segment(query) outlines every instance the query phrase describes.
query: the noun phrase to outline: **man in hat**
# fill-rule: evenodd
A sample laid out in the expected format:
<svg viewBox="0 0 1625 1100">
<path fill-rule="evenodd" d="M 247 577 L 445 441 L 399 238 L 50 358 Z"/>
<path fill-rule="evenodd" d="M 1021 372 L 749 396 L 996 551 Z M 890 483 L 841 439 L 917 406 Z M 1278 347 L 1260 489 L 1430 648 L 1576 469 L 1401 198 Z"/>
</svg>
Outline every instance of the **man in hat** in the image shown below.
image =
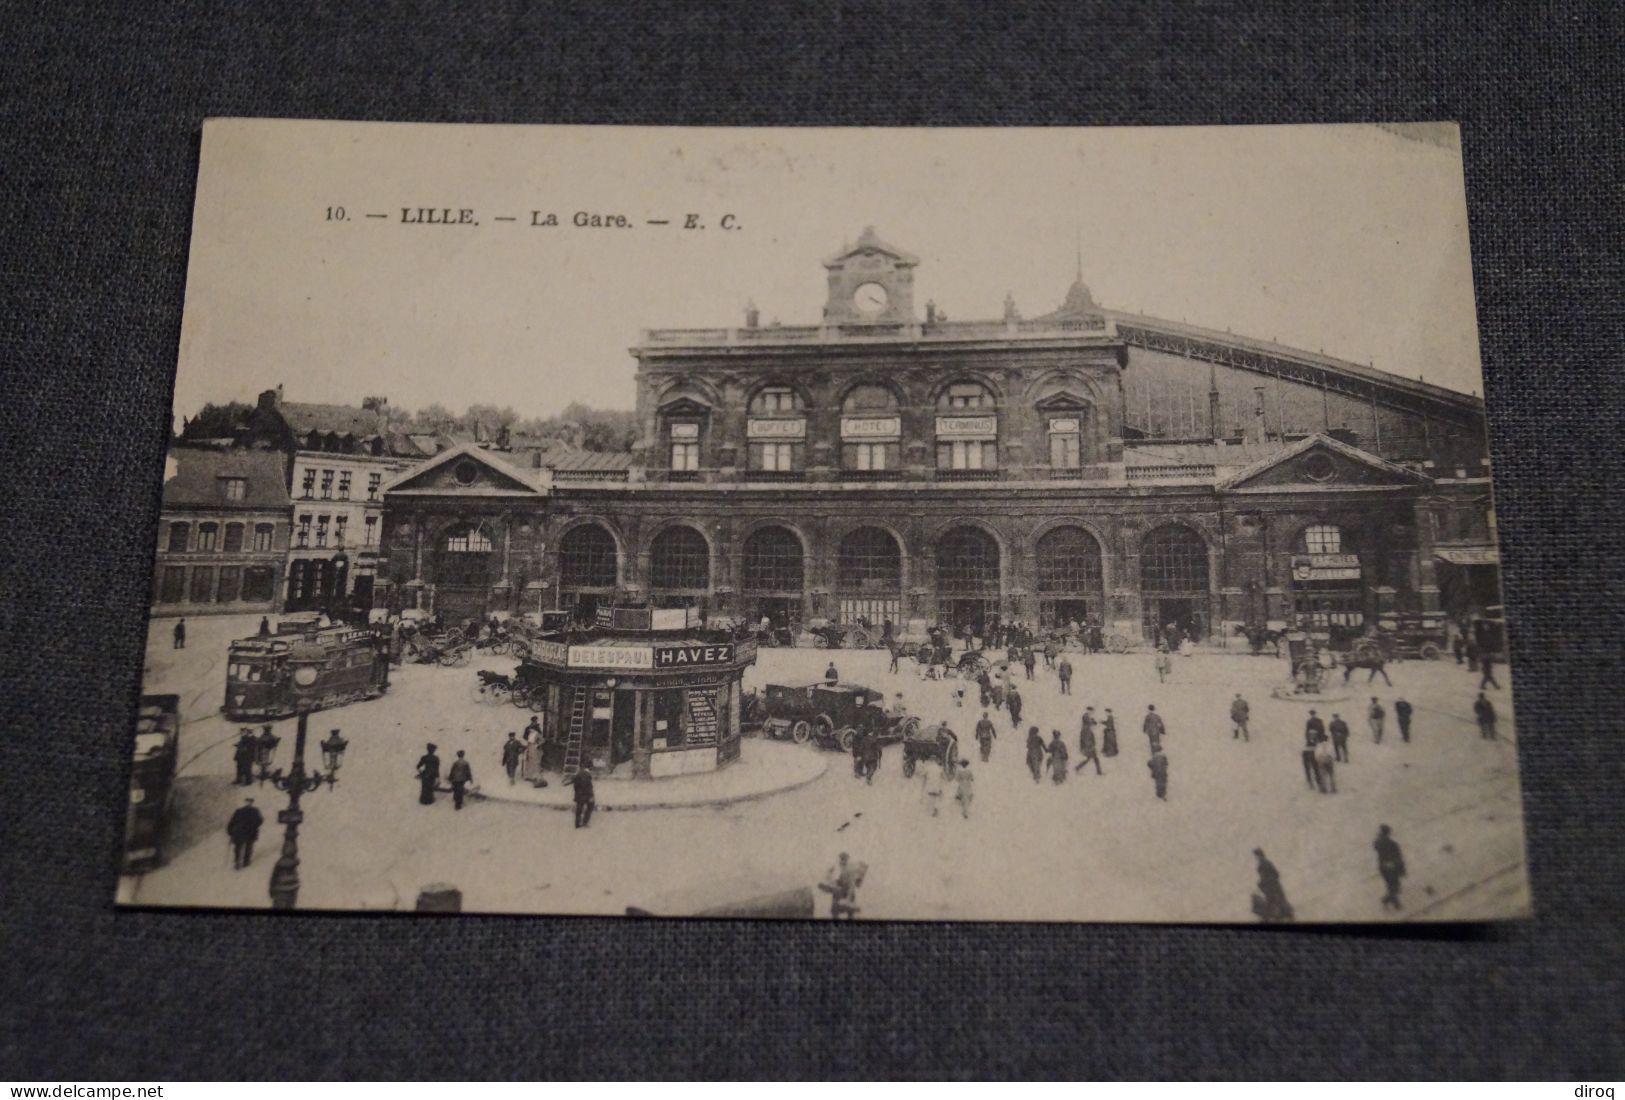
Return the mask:
<svg viewBox="0 0 1625 1100">
<path fill-rule="evenodd" d="M 1056 666 L 1060 685 L 1060 692 L 1064 695 L 1071 695 L 1071 683 L 1074 670 L 1069 658 L 1063 655 Z"/>
<path fill-rule="evenodd" d="M 824 674 L 824 679 L 827 684 L 833 685 L 839 682 L 839 674 L 832 659 L 828 664 Z"/>
<path fill-rule="evenodd" d="M 1377 697 L 1372 697 L 1368 711 L 1368 721 L 1375 743 L 1381 743 L 1384 730 L 1385 710 L 1380 703 Z"/>
<path fill-rule="evenodd" d="M 866 866 L 862 864 L 850 864 L 848 853 L 842 852 L 838 858 L 838 864 L 829 870 L 820 888 L 831 894 L 831 919 L 853 919 L 858 910 L 855 900 L 856 890 L 861 883 Z"/>
<path fill-rule="evenodd" d="M 989 762 L 993 742 L 996 738 L 996 729 L 985 709 L 975 728 L 975 739 L 979 747 L 981 761 Z"/>
<path fill-rule="evenodd" d="M 255 807 L 253 798 L 246 798 L 244 805 L 236 810 L 228 821 L 227 832 L 233 851 L 233 869 L 243 869 L 251 863 L 253 847 L 264 819 L 262 813 Z"/>
<path fill-rule="evenodd" d="M 1040 782 L 1046 753 L 1045 744 L 1037 726 L 1033 725 L 1028 729 L 1027 740 L 1026 762 L 1035 783 Z"/>
<path fill-rule="evenodd" d="M 1250 706 L 1239 691 L 1235 695 L 1230 707 L 1230 716 L 1233 728 L 1232 739 L 1250 740 L 1248 725 L 1250 714 Z"/>
<path fill-rule="evenodd" d="M 1146 715 L 1142 724 L 1143 731 L 1148 738 L 1150 751 L 1154 754 L 1161 752 L 1162 744 L 1162 739 L 1166 732 L 1166 728 L 1163 719 L 1156 713 L 1154 704 L 1148 706 Z"/>
<path fill-rule="evenodd" d="M 968 762 L 960 761 L 955 778 L 956 792 L 955 797 L 961 808 L 963 818 L 968 820 L 970 807 L 974 796 L 974 778 Z"/>
<path fill-rule="evenodd" d="M 1011 717 L 1013 728 L 1018 728 L 1021 719 L 1023 699 L 1015 685 L 1010 684 L 1006 698 L 1006 704 Z"/>
<path fill-rule="evenodd" d="M 1394 701 L 1393 707 L 1397 725 L 1403 742 L 1410 742 L 1411 724 L 1413 712 L 1413 705 L 1403 698 Z"/>
<path fill-rule="evenodd" d="M 186 642 L 186 621 L 184 617 L 178 619 L 173 629 L 173 649 L 184 649 Z"/>
<path fill-rule="evenodd" d="M 464 750 L 459 750 L 456 754 L 456 758 L 449 770 L 448 777 L 454 798 L 454 809 L 459 810 L 463 808 L 467 788 L 473 779 L 471 767 L 466 761 Z"/>
<path fill-rule="evenodd" d="M 1091 761 L 1096 768 L 1097 775 L 1104 774 L 1097 748 L 1095 729 L 1095 720 L 1092 707 L 1087 706 L 1080 725 L 1079 744 L 1080 763 L 1075 766 L 1074 771 L 1082 771 Z"/>
<path fill-rule="evenodd" d="M 1393 840 L 1390 827 L 1386 824 L 1382 824 L 1374 844 L 1377 857 L 1379 873 L 1384 881 L 1387 891 L 1382 900 L 1383 907 L 1398 910 L 1402 908 L 1399 896 L 1401 879 L 1407 874 L 1400 846 Z"/>
<path fill-rule="evenodd" d="M 233 755 L 236 771 L 235 785 L 249 785 L 253 783 L 252 769 L 256 759 L 256 738 L 252 728 L 244 728 L 235 746 Z"/>
<path fill-rule="evenodd" d="M 576 772 L 572 780 L 575 815 L 575 828 L 588 827 L 595 803 L 593 780 L 590 769 L 583 764 Z"/>
<path fill-rule="evenodd" d="M 501 751 L 501 760 L 510 785 L 515 785 L 517 771 L 525 750 L 525 744 L 519 741 L 515 731 L 509 731 Z"/>
<path fill-rule="evenodd" d="M 417 763 L 416 774 L 420 781 L 420 805 L 431 805 L 435 800 L 435 792 L 440 772 L 440 760 L 436 752 L 437 745 L 428 742 L 426 751 Z"/>
<path fill-rule="evenodd" d="M 1167 801 L 1168 761 L 1164 753 L 1159 748 L 1153 752 L 1148 762 L 1148 768 L 1154 780 L 1156 796 L 1159 800 Z"/>
<path fill-rule="evenodd" d="M 1254 911 L 1264 923 L 1294 920 L 1294 911 L 1284 893 L 1284 889 L 1277 869 L 1260 848 L 1254 848 L 1253 853 L 1257 859 L 1258 891 L 1254 898 Z"/>
<path fill-rule="evenodd" d="M 1334 712 L 1328 727 L 1331 741 L 1334 749 L 1334 761 L 1345 763 L 1349 762 L 1348 744 L 1350 736 L 1350 730 L 1347 724 L 1338 713 Z"/>
<path fill-rule="evenodd" d="M 1479 726 L 1482 739 L 1493 740 L 1497 738 L 1496 724 L 1497 716 L 1494 706 L 1487 698 L 1483 691 L 1480 691 L 1473 705 L 1476 720 Z"/>
</svg>

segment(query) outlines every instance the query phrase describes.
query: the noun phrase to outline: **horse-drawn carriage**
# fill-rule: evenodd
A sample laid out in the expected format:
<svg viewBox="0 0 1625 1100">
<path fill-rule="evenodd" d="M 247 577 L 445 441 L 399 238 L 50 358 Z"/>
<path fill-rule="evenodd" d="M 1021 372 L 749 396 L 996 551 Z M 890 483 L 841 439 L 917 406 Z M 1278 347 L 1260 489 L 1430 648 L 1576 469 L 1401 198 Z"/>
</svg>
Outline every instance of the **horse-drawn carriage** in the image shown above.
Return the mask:
<svg viewBox="0 0 1625 1100">
<path fill-rule="evenodd" d="M 814 648 L 843 649 L 868 649 L 879 648 L 884 645 L 882 629 L 858 623 L 845 623 L 822 619 L 812 619 L 806 624 L 803 633 L 811 636 Z"/>
<path fill-rule="evenodd" d="M 946 728 L 937 726 L 923 727 L 916 722 L 915 726 L 904 735 L 903 742 L 903 774 L 905 778 L 913 776 L 920 760 L 934 760 L 940 764 L 945 778 L 953 779 L 959 767 L 958 741 L 956 735 Z"/>
</svg>

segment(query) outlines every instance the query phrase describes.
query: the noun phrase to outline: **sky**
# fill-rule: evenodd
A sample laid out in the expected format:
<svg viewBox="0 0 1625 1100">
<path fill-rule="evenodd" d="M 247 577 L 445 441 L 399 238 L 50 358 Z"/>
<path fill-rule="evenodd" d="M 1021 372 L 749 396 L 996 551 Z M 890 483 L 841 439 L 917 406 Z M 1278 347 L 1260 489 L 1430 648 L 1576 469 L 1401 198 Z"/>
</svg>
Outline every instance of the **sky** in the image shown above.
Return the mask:
<svg viewBox="0 0 1625 1100">
<path fill-rule="evenodd" d="M 1428 129 L 1425 140 L 1376 126 L 949 130 L 548 127 L 217 120 L 205 124 L 175 397 L 176 416 L 283 384 L 287 400 L 353 404 L 382 393 L 397 407 L 511 405 L 523 416 L 550 416 L 572 401 L 625 409 L 634 403 L 632 347 L 643 328 L 739 326 L 753 301 L 764 323 L 817 324 L 826 296 L 824 261 L 871 224 L 883 240 L 917 255 L 915 310 L 932 298 L 954 321 L 1001 317 L 1007 292 L 1028 317 L 1056 308 L 1079 267 L 1100 304 L 1319 351 L 1464 392 L 1482 392 L 1460 154 L 1453 126 Z M 402 210 L 470 211 L 467 225 L 403 224 Z M 631 228 L 573 227 L 576 213 L 627 217 Z M 557 215 L 559 227 L 533 227 L 532 210 Z M 682 228 L 692 213 L 706 228 Z"/>
</svg>

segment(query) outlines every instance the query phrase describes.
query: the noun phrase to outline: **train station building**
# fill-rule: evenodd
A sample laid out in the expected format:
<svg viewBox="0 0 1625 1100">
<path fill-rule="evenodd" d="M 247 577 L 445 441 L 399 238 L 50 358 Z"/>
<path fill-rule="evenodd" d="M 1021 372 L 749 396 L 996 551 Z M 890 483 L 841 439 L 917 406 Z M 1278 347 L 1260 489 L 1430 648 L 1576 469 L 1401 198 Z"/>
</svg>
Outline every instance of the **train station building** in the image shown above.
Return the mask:
<svg viewBox="0 0 1625 1100">
<path fill-rule="evenodd" d="M 1028 318 L 1011 299 L 991 320 L 948 320 L 933 302 L 915 303 L 916 257 L 867 230 L 824 262 L 826 294 L 817 324 L 764 326 L 751 308 L 739 328 L 645 330 L 634 348 L 640 440 L 628 460 L 567 469 L 498 447 L 466 445 L 399 474 L 385 486 L 381 585 L 391 601 L 461 615 L 637 603 L 782 624 L 820 619 L 963 624 L 1097 622 L 1108 630 L 1144 638 L 1171 622 L 1199 638 L 1290 621 L 1354 627 L 1401 612 L 1465 614 L 1499 600 L 1483 402 L 1478 398 L 1322 354 L 1099 306 L 1080 275 L 1054 309 Z"/>
</svg>

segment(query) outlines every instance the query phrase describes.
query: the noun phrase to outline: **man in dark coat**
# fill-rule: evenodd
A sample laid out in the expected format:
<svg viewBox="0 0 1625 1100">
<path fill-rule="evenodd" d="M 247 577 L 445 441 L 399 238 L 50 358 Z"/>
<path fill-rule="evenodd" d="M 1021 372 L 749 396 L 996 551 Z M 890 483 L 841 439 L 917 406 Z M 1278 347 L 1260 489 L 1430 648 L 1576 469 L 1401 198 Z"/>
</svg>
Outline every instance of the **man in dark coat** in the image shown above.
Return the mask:
<svg viewBox="0 0 1625 1100">
<path fill-rule="evenodd" d="M 977 675 L 977 683 L 979 687 L 979 705 L 985 708 L 990 704 L 992 693 L 992 682 L 987 669 L 982 668 Z"/>
<path fill-rule="evenodd" d="M 1071 684 L 1073 673 L 1073 667 L 1068 658 L 1062 655 L 1057 665 L 1057 669 L 1061 695 L 1071 695 Z"/>
<path fill-rule="evenodd" d="M 872 785 L 873 779 L 881 764 L 883 745 L 878 733 L 871 729 L 865 733 L 864 739 L 863 772 L 866 784 Z"/>
<path fill-rule="evenodd" d="M 1022 661 L 1025 671 L 1026 679 L 1031 682 L 1034 678 L 1034 673 L 1036 665 L 1036 660 L 1033 648 L 1029 646 L 1024 652 Z"/>
<path fill-rule="evenodd" d="M 510 731 L 501 751 L 501 761 L 511 786 L 515 784 L 518 767 L 524 753 L 524 744 L 518 740 L 515 732 Z"/>
<path fill-rule="evenodd" d="M 1497 717 L 1495 709 L 1484 693 L 1480 691 L 1473 705 L 1476 720 L 1479 726 L 1482 739 L 1493 740 L 1497 739 L 1496 723 Z"/>
<path fill-rule="evenodd" d="M 867 744 L 870 736 L 865 728 L 859 727 L 854 730 L 851 745 L 851 752 L 853 764 L 853 773 L 855 778 L 864 778 Z"/>
<path fill-rule="evenodd" d="M 993 741 L 997 738 L 996 731 L 994 724 L 990 719 L 985 709 L 976 725 L 974 734 L 980 750 L 980 757 L 983 762 L 989 761 Z"/>
<path fill-rule="evenodd" d="M 593 779 L 589 767 L 581 766 L 576 772 L 572 780 L 575 815 L 575 828 L 588 827 L 595 803 Z"/>
<path fill-rule="evenodd" d="M 1092 761 L 1099 775 L 1103 773 L 1096 742 L 1095 721 L 1091 706 L 1085 712 L 1081 721 L 1079 739 L 1079 748 L 1080 762 L 1076 765 L 1074 770 L 1080 771 Z"/>
<path fill-rule="evenodd" d="M 454 809 L 461 810 L 464 804 L 467 788 L 473 779 L 471 767 L 466 760 L 464 751 L 459 749 L 448 773 L 448 779 L 454 798 Z"/>
<path fill-rule="evenodd" d="M 236 810 L 228 821 L 227 832 L 233 851 L 234 869 L 242 869 L 248 866 L 252 858 L 252 850 L 264 820 L 260 811 L 254 806 L 252 798 L 248 798 L 243 805 Z"/>
<path fill-rule="evenodd" d="M 186 641 L 186 631 L 185 618 L 181 617 L 174 626 L 173 633 L 173 649 L 184 649 Z"/>
<path fill-rule="evenodd" d="M 1108 758 L 1115 757 L 1118 753 L 1117 729 L 1115 718 L 1112 709 L 1108 707 L 1105 711 L 1102 728 L 1102 740 L 1101 749 L 1102 755 Z"/>
<path fill-rule="evenodd" d="M 1038 728 L 1035 724 L 1030 727 L 1027 736 L 1027 743 L 1026 762 L 1035 783 L 1040 782 L 1046 753 L 1045 745 Z"/>
<path fill-rule="evenodd" d="M 824 679 L 827 684 L 836 684 L 839 680 L 839 674 L 833 661 L 830 661 L 824 673 Z"/>
<path fill-rule="evenodd" d="M 1254 854 L 1257 858 L 1258 883 L 1253 908 L 1263 922 L 1274 922 L 1293 921 L 1294 911 L 1285 895 L 1278 871 L 1265 855 L 1262 849 L 1254 849 Z"/>
<path fill-rule="evenodd" d="M 1410 739 L 1413 705 L 1403 698 L 1394 701 L 1393 707 L 1399 731 L 1404 742 L 1408 743 Z"/>
<path fill-rule="evenodd" d="M 1148 768 L 1154 780 L 1156 796 L 1159 800 L 1167 801 L 1168 767 L 1168 759 L 1159 749 L 1152 754 L 1148 762 Z"/>
<path fill-rule="evenodd" d="M 235 785 L 249 785 L 253 782 L 252 769 L 256 759 L 256 737 L 252 730 L 244 728 L 237 742 L 236 742 L 233 755 L 236 771 Z"/>
<path fill-rule="evenodd" d="M 1318 717 L 1316 710 L 1310 709 L 1305 728 L 1306 743 L 1311 746 L 1316 745 L 1327 738 L 1325 723 Z"/>
<path fill-rule="evenodd" d="M 1022 696 L 1013 684 L 1009 687 L 1006 702 L 1011 718 L 1013 728 L 1019 728 L 1022 710 Z"/>
<path fill-rule="evenodd" d="M 1250 706 L 1240 693 L 1236 693 L 1230 707 L 1230 717 L 1233 728 L 1232 737 L 1250 741 L 1248 725 L 1250 714 Z"/>
<path fill-rule="evenodd" d="M 1494 676 L 1495 657 L 1493 653 L 1484 652 L 1480 660 L 1482 674 L 1480 688 L 1491 687 L 1500 689 L 1500 685 Z"/>
<path fill-rule="evenodd" d="M 1392 839 L 1390 826 L 1382 824 L 1374 842 L 1379 872 L 1386 886 L 1386 893 L 1382 900 L 1383 907 L 1398 910 L 1402 908 L 1399 896 L 1401 879 L 1407 874 L 1400 846 Z"/>
<path fill-rule="evenodd" d="M 1316 756 L 1317 747 L 1326 739 L 1325 725 L 1312 708 L 1305 727 L 1305 743 L 1301 754 L 1307 785 L 1314 790 L 1319 790 L 1323 785 Z"/>
<path fill-rule="evenodd" d="M 1375 743 L 1380 744 L 1384 731 L 1384 725 L 1386 713 L 1377 697 L 1372 697 L 1368 711 L 1368 722 L 1372 732 Z"/>
<path fill-rule="evenodd" d="M 1091 624 L 1088 629 L 1088 648 L 1090 653 L 1097 654 L 1104 650 L 1104 639 L 1102 627 L 1098 624 Z"/>
<path fill-rule="evenodd" d="M 258 628 L 258 637 L 269 637 L 271 633 L 268 617 L 263 615 Z"/>
<path fill-rule="evenodd" d="M 426 751 L 417 763 L 416 774 L 420 781 L 420 804 L 429 805 L 435 801 L 435 792 L 440 772 L 440 760 L 436 753 L 436 745 L 428 742 Z"/>
<path fill-rule="evenodd" d="M 1334 751 L 1334 758 L 1335 762 L 1349 763 L 1348 743 L 1350 736 L 1350 730 L 1346 722 L 1341 719 L 1340 715 L 1334 712 L 1328 728 Z"/>
<path fill-rule="evenodd" d="M 1147 712 L 1142 724 L 1142 730 L 1148 738 L 1150 751 L 1154 754 L 1161 752 L 1162 744 L 1162 739 L 1166 732 L 1166 728 L 1162 718 L 1156 713 L 1154 705 L 1148 705 Z"/>
</svg>

